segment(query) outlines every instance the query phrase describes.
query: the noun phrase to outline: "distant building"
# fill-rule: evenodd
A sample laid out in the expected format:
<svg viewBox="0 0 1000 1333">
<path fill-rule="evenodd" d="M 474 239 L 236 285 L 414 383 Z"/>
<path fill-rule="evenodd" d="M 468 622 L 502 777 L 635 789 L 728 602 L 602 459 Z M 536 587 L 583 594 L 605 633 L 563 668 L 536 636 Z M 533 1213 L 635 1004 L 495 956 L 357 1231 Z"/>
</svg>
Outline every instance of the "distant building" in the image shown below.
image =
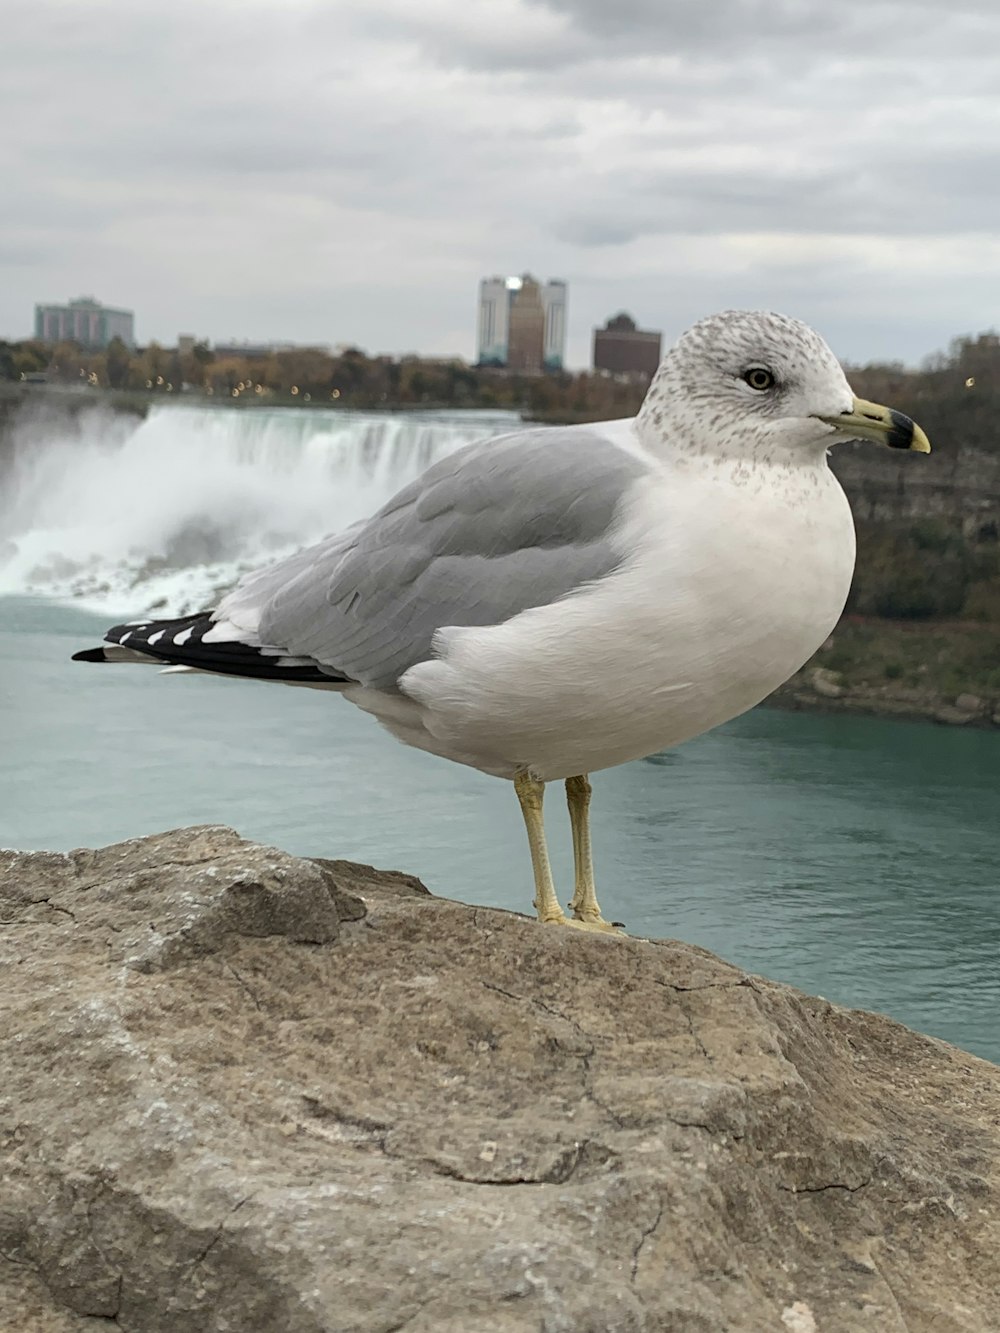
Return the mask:
<svg viewBox="0 0 1000 1333">
<path fill-rule="evenodd" d="M 88 350 L 105 349 L 116 336 L 131 350 L 135 347 L 133 312 L 104 306 L 91 297 L 82 297 L 63 305 L 35 305 L 35 337 L 43 342 L 53 343 L 71 341 Z"/>
<path fill-rule="evenodd" d="M 244 340 L 239 342 L 235 341 L 227 343 L 215 343 L 212 349 L 217 359 L 237 358 L 242 359 L 264 359 L 280 351 L 292 351 L 296 345 L 290 342 L 264 343 L 256 343 Z"/>
<path fill-rule="evenodd" d="M 280 342 L 258 343 L 247 341 L 238 342 L 234 341 L 227 343 L 216 343 L 212 349 L 217 359 L 234 358 L 252 360 L 264 359 L 277 353 L 296 351 L 318 351 L 329 355 L 331 348 L 327 345 L 310 344 L 302 345 L 291 342 Z"/>
<path fill-rule="evenodd" d="M 607 321 L 604 329 L 594 329 L 593 350 L 593 363 L 595 370 L 650 379 L 655 373 L 660 363 L 662 334 L 658 331 L 640 331 L 629 314 L 621 313 Z"/>
<path fill-rule="evenodd" d="M 542 286 L 528 273 L 518 277 L 488 277 L 480 281 L 478 321 L 478 364 L 536 374 L 543 369 L 562 369 L 565 351 L 567 288 L 565 282 L 553 280 Z"/>
<path fill-rule="evenodd" d="M 512 291 L 509 315 L 509 334 L 507 364 L 507 369 L 528 373 L 539 373 L 543 365 L 545 338 L 546 316 L 540 284 L 529 275 L 524 275 L 519 287 Z"/>
<path fill-rule="evenodd" d="M 560 280 L 550 280 L 542 291 L 542 301 L 545 312 L 545 329 L 543 355 L 543 363 L 546 369 L 559 370 L 563 369 L 566 333 L 567 284 Z"/>
<path fill-rule="evenodd" d="M 478 361 L 480 365 L 501 367 L 507 365 L 510 294 L 507 278 L 499 277 L 483 278 L 480 283 L 478 337 Z"/>
</svg>

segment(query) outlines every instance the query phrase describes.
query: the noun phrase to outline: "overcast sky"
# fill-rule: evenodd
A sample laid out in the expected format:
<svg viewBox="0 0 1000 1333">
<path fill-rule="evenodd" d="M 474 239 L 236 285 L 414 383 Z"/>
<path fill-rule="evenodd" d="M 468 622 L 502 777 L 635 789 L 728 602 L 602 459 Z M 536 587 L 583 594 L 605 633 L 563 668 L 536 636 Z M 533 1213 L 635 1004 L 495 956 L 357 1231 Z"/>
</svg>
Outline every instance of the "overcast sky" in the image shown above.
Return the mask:
<svg viewBox="0 0 1000 1333">
<path fill-rule="evenodd" d="M 730 306 L 767 306 L 805 318 L 825 334 L 842 358 L 918 361 L 957 334 L 1000 325 L 1000 8 L 990 0 L 426 0 L 104 0 L 36 1 L 5 10 L 0 39 L 0 337 L 30 333 L 35 303 L 86 294 L 135 310 L 138 340 L 174 343 L 179 331 L 207 337 L 355 343 L 370 351 L 473 354 L 479 276 L 529 271 L 569 281 L 569 364 L 587 364 L 592 326 L 622 308 L 671 339 L 697 317 Z"/>
</svg>

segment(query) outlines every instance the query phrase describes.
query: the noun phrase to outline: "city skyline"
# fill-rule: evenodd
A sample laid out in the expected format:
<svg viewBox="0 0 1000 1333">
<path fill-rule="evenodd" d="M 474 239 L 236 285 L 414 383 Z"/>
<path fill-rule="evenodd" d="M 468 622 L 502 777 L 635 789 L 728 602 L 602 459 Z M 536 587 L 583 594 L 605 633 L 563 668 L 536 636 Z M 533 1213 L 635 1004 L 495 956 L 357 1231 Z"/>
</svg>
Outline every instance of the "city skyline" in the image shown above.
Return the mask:
<svg viewBox="0 0 1000 1333">
<path fill-rule="evenodd" d="M 0 339 L 11 341 L 39 340 L 44 342 L 75 341 L 83 347 L 103 348 L 114 336 L 120 336 L 130 349 L 155 343 L 164 347 L 176 347 L 182 342 L 204 342 L 219 355 L 264 355 L 277 350 L 307 347 L 329 350 L 334 344 L 330 339 L 306 341 L 268 337 L 234 337 L 231 333 L 218 337 L 177 332 L 160 337 L 138 338 L 134 335 L 136 311 L 107 305 L 90 295 L 61 302 L 34 302 L 32 331 L 0 333 Z M 545 322 L 543 364 L 546 369 L 586 369 L 594 364 L 590 353 L 576 366 L 569 365 L 564 350 L 567 340 L 568 283 L 560 279 L 550 279 L 541 290 L 545 299 Z M 494 358 L 484 352 L 483 316 L 486 290 L 505 306 L 501 326 L 506 337 L 507 304 L 511 296 L 531 274 L 481 279 L 479 291 L 479 326 L 472 336 L 472 352 L 432 353 L 419 348 L 407 349 L 394 355 L 424 355 L 434 358 L 451 355 L 470 364 L 489 364 Z M 80 333 L 82 313 L 111 320 L 105 337 L 73 336 L 73 326 Z M 359 341 L 348 336 L 337 341 L 337 346 L 360 346 Z M 362 348 L 367 354 L 387 354 L 376 348 Z M 593 329 L 588 331 L 587 346 L 593 333 Z"/>
<path fill-rule="evenodd" d="M 533 372 L 564 369 L 568 284 L 560 279 L 550 279 L 542 286 L 527 272 L 519 276 L 496 276 L 480 280 L 476 357 L 461 359 L 473 364 Z M 135 351 L 134 312 L 104 305 L 89 295 L 61 303 L 36 303 L 33 338 L 46 343 L 73 342 L 83 350 L 104 350 L 114 338 L 120 338 L 130 350 Z M 627 347 L 630 341 L 648 345 L 652 339 L 659 354 L 661 335 L 638 330 L 631 318 L 623 313 L 609 319 L 603 330 L 595 329 L 591 367 L 616 372 L 636 372 L 647 360 L 640 350 L 638 363 L 632 364 Z M 297 344 L 288 341 L 214 340 L 180 332 L 174 341 L 159 344 L 189 355 L 200 341 L 206 343 L 217 357 L 260 357 L 307 346 L 330 353 L 330 344 Z M 518 335 L 512 317 L 516 305 L 528 289 L 538 308 L 537 353 L 525 358 L 523 346 L 514 350 Z M 598 352 L 601 337 L 609 336 L 620 343 L 616 354 L 603 362 Z"/>
<path fill-rule="evenodd" d="M 393 0 L 348 7 L 311 0 L 219 0 L 210 7 L 178 0 L 167 24 L 157 11 L 116 0 L 76 6 L 44 0 L 6 16 L 0 113 L 12 128 L 0 148 L 4 201 L 0 225 L 0 333 L 25 337 L 35 301 L 84 289 L 137 312 L 138 338 L 166 342 L 190 326 L 215 340 L 355 342 L 373 352 L 474 355 L 468 297 L 483 272 L 560 274 L 573 292 L 566 364 L 587 365 L 591 332 L 617 307 L 663 332 L 666 346 L 698 317 L 730 306 L 772 307 L 807 320 L 846 361 L 919 360 L 959 335 L 994 328 L 1000 276 L 1000 189 L 995 128 L 1000 106 L 993 56 L 1000 38 L 1000 14 L 981 0 L 959 0 L 943 12 L 920 0 L 779 6 L 763 23 L 755 0 L 720 0 L 717 8 L 634 0 L 609 8 L 592 0 L 498 0 L 486 7 L 439 0 L 417 7 Z"/>
</svg>

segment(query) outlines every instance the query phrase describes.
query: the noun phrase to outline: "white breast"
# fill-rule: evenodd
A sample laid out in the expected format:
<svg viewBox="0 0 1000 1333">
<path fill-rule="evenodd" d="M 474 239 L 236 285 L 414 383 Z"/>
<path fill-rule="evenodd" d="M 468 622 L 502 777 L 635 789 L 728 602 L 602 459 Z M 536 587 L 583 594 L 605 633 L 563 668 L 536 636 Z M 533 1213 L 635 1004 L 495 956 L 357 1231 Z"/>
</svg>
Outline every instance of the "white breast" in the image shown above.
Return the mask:
<svg viewBox="0 0 1000 1333">
<path fill-rule="evenodd" d="M 630 556 L 615 575 L 556 604 L 525 612 L 499 627 L 450 631 L 442 658 L 413 667 L 400 684 L 419 709 L 384 721 L 404 740 L 505 777 L 526 766 L 546 781 L 615 765 L 680 743 L 754 706 L 803 664 L 831 632 L 846 600 L 854 565 L 854 530 L 847 499 L 823 459 L 792 472 L 707 475 L 704 468 L 671 470 L 633 495 L 619 539 Z"/>
</svg>

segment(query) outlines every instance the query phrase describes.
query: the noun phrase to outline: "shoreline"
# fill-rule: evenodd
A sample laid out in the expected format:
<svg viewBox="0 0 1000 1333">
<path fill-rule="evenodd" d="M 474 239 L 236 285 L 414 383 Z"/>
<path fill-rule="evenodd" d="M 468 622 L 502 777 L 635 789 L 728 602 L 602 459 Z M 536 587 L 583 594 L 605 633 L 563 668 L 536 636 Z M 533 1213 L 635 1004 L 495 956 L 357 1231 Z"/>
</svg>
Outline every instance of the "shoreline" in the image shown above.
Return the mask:
<svg viewBox="0 0 1000 1333">
<path fill-rule="evenodd" d="M 759 706 L 782 711 L 833 715 L 844 714 L 894 721 L 927 723 L 935 725 L 965 727 L 973 730 L 1000 731 L 1000 713 L 988 714 L 979 709 L 964 709 L 943 699 L 928 700 L 925 704 L 897 697 L 856 694 L 835 699 L 825 698 L 808 685 L 796 679 L 794 686 L 790 681 L 770 695 Z"/>
<path fill-rule="evenodd" d="M 764 701 L 764 705 L 788 711 L 838 713 L 1000 731 L 1000 627 L 983 622 L 893 621 L 846 615 L 816 655 Z"/>
</svg>

